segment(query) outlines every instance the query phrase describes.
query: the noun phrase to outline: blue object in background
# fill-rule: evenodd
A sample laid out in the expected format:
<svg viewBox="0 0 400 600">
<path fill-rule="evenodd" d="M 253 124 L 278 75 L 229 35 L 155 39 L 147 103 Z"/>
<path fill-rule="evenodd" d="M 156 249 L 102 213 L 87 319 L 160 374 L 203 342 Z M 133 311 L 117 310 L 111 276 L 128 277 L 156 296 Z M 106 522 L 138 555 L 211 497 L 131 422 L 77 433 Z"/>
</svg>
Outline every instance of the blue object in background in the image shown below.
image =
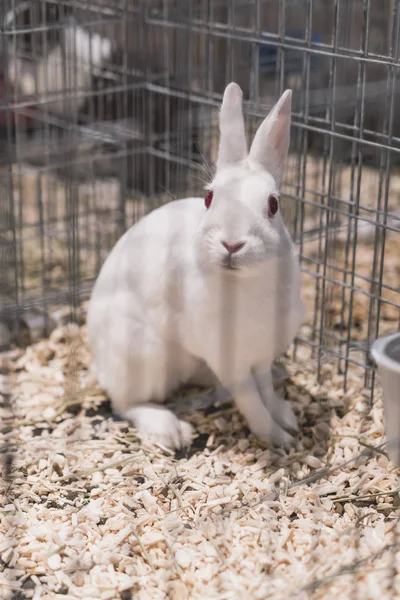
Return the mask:
<svg viewBox="0 0 400 600">
<path fill-rule="evenodd" d="M 260 43 L 259 52 L 260 74 L 275 74 L 277 66 L 278 51 L 278 47 L 274 45 L 268 45 L 268 41 L 272 41 L 276 42 L 276 37 L 272 37 L 270 33 L 265 33 L 260 36 L 264 43 Z M 285 73 L 290 74 L 301 74 L 302 72 L 305 53 L 303 49 L 294 49 L 286 48 L 284 52 Z M 293 44 L 303 44 L 304 49 L 306 45 L 304 41 L 304 31 L 298 30 L 294 31 L 287 31 L 285 36 L 297 39 Z M 319 57 L 310 53 L 310 69 L 314 70 L 318 67 Z M 312 34 L 312 45 L 321 42 L 321 38 L 320 33 L 316 32 Z"/>
</svg>

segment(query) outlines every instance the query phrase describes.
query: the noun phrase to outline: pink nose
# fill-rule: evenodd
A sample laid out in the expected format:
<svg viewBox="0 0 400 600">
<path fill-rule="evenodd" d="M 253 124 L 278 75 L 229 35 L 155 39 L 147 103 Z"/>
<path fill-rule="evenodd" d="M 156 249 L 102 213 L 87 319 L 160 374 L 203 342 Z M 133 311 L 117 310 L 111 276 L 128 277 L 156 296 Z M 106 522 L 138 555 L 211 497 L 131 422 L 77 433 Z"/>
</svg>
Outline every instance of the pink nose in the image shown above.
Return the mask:
<svg viewBox="0 0 400 600">
<path fill-rule="evenodd" d="M 245 246 L 245 242 L 239 242 L 232 244 L 229 243 L 225 241 L 221 241 L 221 243 L 226 249 L 230 254 L 236 253 L 237 252 Z"/>
</svg>

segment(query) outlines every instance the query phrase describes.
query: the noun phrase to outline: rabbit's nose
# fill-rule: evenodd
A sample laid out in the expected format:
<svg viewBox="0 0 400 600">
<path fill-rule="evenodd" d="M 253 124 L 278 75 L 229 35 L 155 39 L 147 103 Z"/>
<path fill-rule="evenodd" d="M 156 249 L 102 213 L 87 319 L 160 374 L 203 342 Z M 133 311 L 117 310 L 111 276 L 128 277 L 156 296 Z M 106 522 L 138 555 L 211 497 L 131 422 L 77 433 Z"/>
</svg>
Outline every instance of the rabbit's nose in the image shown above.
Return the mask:
<svg viewBox="0 0 400 600">
<path fill-rule="evenodd" d="M 225 241 L 221 241 L 221 244 L 225 247 L 227 251 L 231 254 L 235 253 L 242 249 L 245 245 L 245 241 L 244 243 L 243 241 L 231 244 Z"/>
</svg>

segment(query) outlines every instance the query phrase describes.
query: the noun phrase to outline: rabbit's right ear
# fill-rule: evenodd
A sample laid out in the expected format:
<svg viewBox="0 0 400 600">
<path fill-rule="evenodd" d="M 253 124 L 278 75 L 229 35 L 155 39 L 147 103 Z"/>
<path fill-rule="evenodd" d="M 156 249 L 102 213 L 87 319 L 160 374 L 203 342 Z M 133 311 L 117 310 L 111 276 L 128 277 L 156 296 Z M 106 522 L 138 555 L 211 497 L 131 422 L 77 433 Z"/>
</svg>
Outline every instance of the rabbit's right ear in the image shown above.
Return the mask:
<svg viewBox="0 0 400 600">
<path fill-rule="evenodd" d="M 219 149 L 217 163 L 217 170 L 223 167 L 243 161 L 247 158 L 247 146 L 242 108 L 242 90 L 236 83 L 231 82 L 225 90 L 219 116 L 220 136 Z"/>
<path fill-rule="evenodd" d="M 292 94 L 291 90 L 286 90 L 258 129 L 251 147 L 249 155 L 249 159 L 258 164 L 272 174 L 279 187 L 282 180 L 285 160 L 288 152 L 290 139 L 291 113 L 291 100 Z"/>
</svg>

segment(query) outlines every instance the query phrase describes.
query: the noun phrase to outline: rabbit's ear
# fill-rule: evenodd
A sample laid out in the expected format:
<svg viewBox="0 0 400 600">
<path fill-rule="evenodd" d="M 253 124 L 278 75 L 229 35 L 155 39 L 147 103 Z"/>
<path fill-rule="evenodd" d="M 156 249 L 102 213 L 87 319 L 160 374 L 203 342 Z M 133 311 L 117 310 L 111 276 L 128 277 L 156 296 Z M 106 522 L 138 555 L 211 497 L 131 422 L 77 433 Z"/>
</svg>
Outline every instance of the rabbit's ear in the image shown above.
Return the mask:
<svg viewBox="0 0 400 600">
<path fill-rule="evenodd" d="M 290 137 L 291 113 L 291 100 L 292 94 L 291 90 L 286 90 L 271 111 L 268 116 L 262 123 L 257 131 L 249 153 L 249 159 L 265 168 L 274 178 L 279 187 L 282 179 L 285 161 L 289 147 Z"/>
<path fill-rule="evenodd" d="M 242 90 L 237 84 L 233 82 L 229 84 L 225 90 L 219 116 L 220 134 L 220 138 L 217 165 L 217 170 L 225 166 L 243 161 L 247 158 L 247 147 L 242 109 Z"/>
</svg>

